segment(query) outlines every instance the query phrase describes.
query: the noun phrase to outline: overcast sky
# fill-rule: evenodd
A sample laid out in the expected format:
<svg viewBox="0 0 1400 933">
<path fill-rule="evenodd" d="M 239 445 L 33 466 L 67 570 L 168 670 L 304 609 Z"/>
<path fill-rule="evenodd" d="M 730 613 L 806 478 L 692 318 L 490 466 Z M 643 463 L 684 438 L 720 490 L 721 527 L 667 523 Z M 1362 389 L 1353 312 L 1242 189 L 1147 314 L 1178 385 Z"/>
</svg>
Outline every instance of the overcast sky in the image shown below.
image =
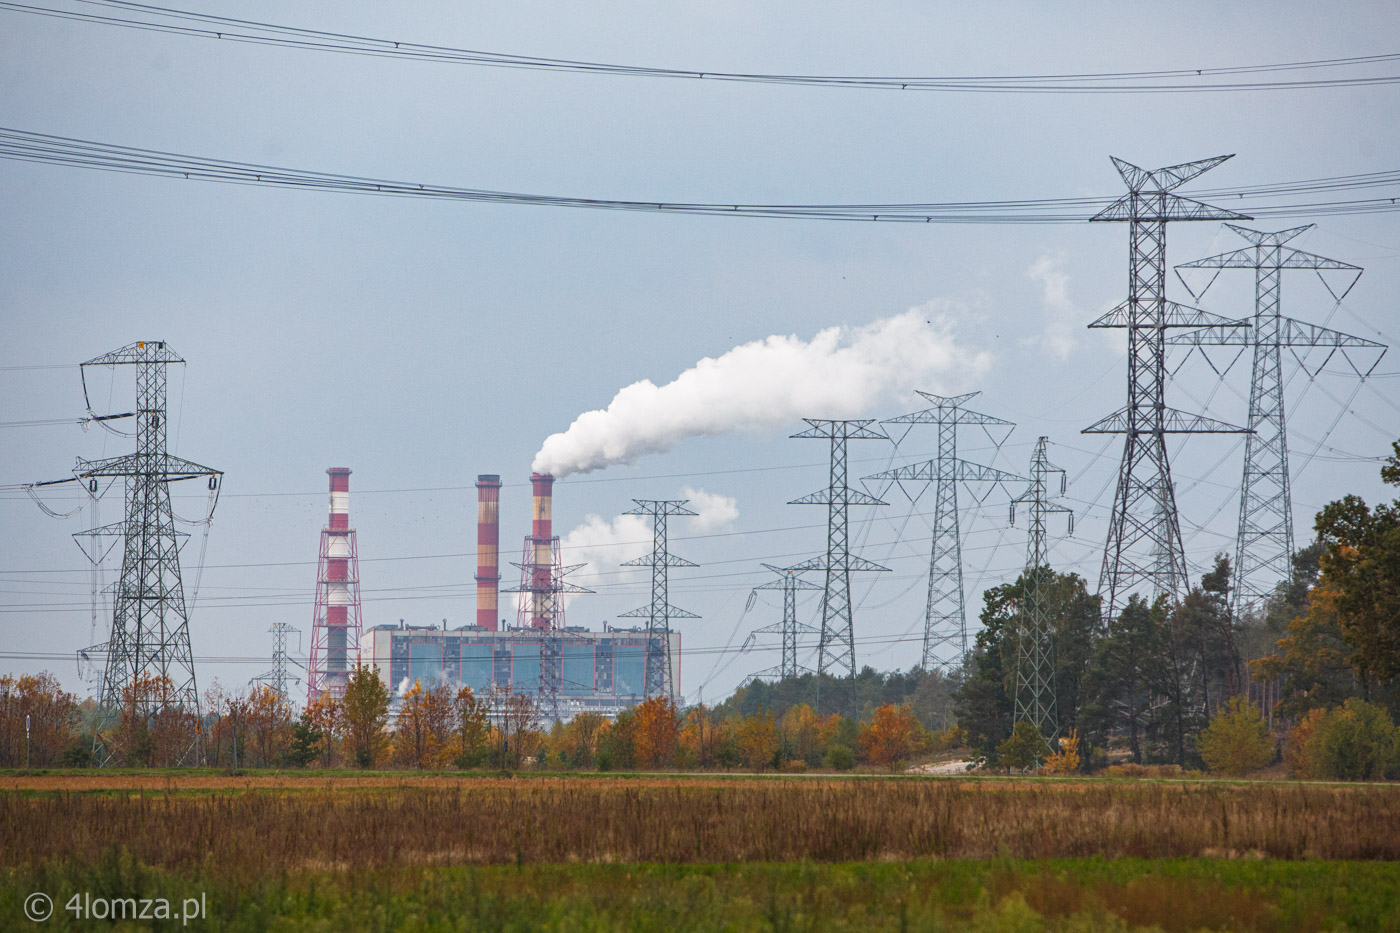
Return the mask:
<svg viewBox="0 0 1400 933">
<path fill-rule="evenodd" d="M 672 550 L 702 566 L 673 573 L 672 602 L 703 617 L 683 624 L 682 693 L 714 702 L 777 653 L 724 651 L 781 614 L 767 594 L 745 614 L 750 589 L 768 578 L 759 562 L 789 564 L 825 549 L 823 509 L 783 503 L 826 485 L 824 442 L 788 439 L 805 417 L 891 417 L 922 407 L 912 390 L 982 393 L 972 407 L 1018 424 L 1000 451 L 976 429 L 959 438 L 964 457 L 1023 474 L 1037 435 L 1051 437 L 1051 458 L 1069 471 L 1076 536 L 1055 525 L 1052 562 L 1097 582 L 1121 440 L 1078 433 L 1125 401 L 1124 333 L 1083 327 L 1127 296 L 1125 225 L 1005 226 L 870 224 L 678 216 L 393 199 L 209 184 L 0 161 L 0 422 L 82 416 L 77 363 L 139 339 L 167 341 L 189 364 L 171 371 L 172 450 L 228 474 L 200 571 L 201 528 L 183 552 L 196 656 L 271 654 L 270 624 L 291 622 L 309 644 L 317 542 L 326 515 L 326 466 L 351 466 L 351 524 L 358 529 L 366 624 L 474 621 L 475 475 L 502 474 L 502 554 L 514 557 L 528 528 L 529 470 L 546 439 L 640 380 L 665 387 L 707 358 L 721 360 L 648 401 L 646 454 L 560 480 L 554 525 L 589 565 L 574 578 L 598 592 L 569 603 L 568 622 L 594 627 L 648 601 L 642 578 L 616 566 L 648 550 L 644 527 L 616 519 L 637 498 L 692 497 L 707 504 L 702 519 L 672 519 Z M 1149 168 L 1227 153 L 1237 156 L 1182 192 L 1397 169 L 1399 86 L 1167 95 L 968 94 L 813 88 L 565 74 L 353 57 L 172 36 L 0 11 L 0 125 L 27 130 L 240 161 L 521 192 L 642 200 L 785 203 L 927 202 L 1118 195 L 1111 154 Z M 190 0 L 189 9 L 340 32 L 550 57 L 733 72 L 926 75 L 1114 72 L 1274 63 L 1395 52 L 1400 10 L 1394 3 L 1173 4 L 717 3 L 286 3 Z M 107 617 L 92 618 L 86 560 L 69 535 L 121 515 L 116 495 L 64 522 L 46 517 L 14 484 L 68 475 L 76 458 L 119 454 L 130 441 L 73 425 L 0 428 L 0 638 L 7 653 L 63 653 L 65 660 L 4 659 L 0 669 L 53 672 L 82 692 L 71 651 L 106 638 Z M 1319 505 L 1348 492 L 1383 498 L 1376 460 L 1400 432 L 1400 357 L 1388 356 L 1364 385 L 1338 366 L 1288 386 L 1296 520 L 1301 544 Z M 932 493 L 912 504 L 896 487 L 885 509 L 852 509 L 853 540 L 894 572 L 857 580 L 856 632 L 858 663 L 907 669 L 919 659 Z M 1341 305 L 1308 273 L 1284 280 L 1284 314 L 1393 344 L 1400 338 L 1400 231 L 1396 214 L 1326 217 L 1291 245 L 1366 268 Z M 1243 443 L 1236 437 L 1199 437 L 1170 445 L 1192 574 L 1233 544 Z M 1005 491 L 993 490 L 983 506 L 962 493 L 970 626 L 985 587 L 1013 579 L 1024 560 L 1024 523 L 1008 528 Z M 1222 379 L 1196 358 L 1177 371 L 1169 403 L 1242 424 L 1248 388 L 1246 359 Z M 1169 228 L 1168 259 L 1175 264 L 1244 245 L 1217 223 L 1179 223 Z M 852 477 L 932 455 L 934 432 L 915 429 L 899 445 L 853 444 Z M 1200 306 L 1234 318 L 1252 312 L 1252 275 L 1226 272 Z M 200 662 L 199 682 L 241 686 L 268 663 Z M 100 373 L 93 404 L 119 410 L 132 372 Z M 199 516 L 203 496 L 176 499 L 182 517 Z M 760 340 L 786 362 L 776 369 L 750 346 Z M 1261 230 L 1307 222 L 1271 217 Z M 1192 303 L 1173 276 L 1171 297 Z"/>
</svg>

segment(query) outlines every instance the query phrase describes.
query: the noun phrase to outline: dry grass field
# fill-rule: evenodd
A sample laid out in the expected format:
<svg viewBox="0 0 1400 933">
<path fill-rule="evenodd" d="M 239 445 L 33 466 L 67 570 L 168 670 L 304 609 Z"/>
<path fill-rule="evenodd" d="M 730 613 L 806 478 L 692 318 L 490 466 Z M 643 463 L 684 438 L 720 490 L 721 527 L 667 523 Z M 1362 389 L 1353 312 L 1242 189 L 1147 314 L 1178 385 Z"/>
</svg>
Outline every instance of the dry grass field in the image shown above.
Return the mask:
<svg viewBox="0 0 1400 933">
<path fill-rule="evenodd" d="M 91 774 L 0 776 L 0 930 L 13 928 L 28 892 L 44 891 L 61 904 L 74 894 L 208 899 L 201 930 L 578 930 L 887 930 L 1160 933 L 1400 930 L 1400 786 L 1190 781 L 757 778 L 753 777 L 338 775 Z M 111 929 L 110 923 L 56 915 L 46 929 Z"/>
<path fill-rule="evenodd" d="M 1400 786 L 1220 782 L 880 780 L 531 777 L 459 779 L 133 778 L 36 778 L 0 795 L 0 858 L 7 867 L 58 857 L 94 859 L 116 841 L 144 864 L 176 868 L 208 864 L 232 874 L 312 868 L 374 868 L 408 864 L 614 863 L 619 862 L 702 863 L 743 861 L 1134 857 L 1264 857 L 1288 859 L 1400 859 Z"/>
</svg>

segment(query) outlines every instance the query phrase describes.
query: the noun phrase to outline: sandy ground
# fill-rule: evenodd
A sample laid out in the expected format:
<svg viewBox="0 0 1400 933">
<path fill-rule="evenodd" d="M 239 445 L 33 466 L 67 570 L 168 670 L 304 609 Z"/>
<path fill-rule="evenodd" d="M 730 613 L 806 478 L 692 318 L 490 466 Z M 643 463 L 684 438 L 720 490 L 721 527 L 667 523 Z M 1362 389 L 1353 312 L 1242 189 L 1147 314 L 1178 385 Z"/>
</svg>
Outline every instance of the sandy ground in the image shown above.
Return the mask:
<svg viewBox="0 0 1400 933">
<path fill-rule="evenodd" d="M 971 762 L 967 760 L 953 760 L 941 762 L 932 762 L 907 769 L 906 774 L 951 775 L 968 774 L 968 768 Z"/>
</svg>

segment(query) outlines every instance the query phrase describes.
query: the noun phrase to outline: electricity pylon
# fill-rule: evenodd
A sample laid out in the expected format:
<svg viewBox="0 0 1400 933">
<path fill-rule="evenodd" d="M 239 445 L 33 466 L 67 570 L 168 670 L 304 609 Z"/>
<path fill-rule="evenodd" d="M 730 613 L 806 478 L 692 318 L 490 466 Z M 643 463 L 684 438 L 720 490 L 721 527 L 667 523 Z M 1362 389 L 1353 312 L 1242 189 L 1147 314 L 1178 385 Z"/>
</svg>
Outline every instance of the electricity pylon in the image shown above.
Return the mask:
<svg viewBox="0 0 1400 933">
<path fill-rule="evenodd" d="M 935 407 L 889 419 L 883 423 L 921 423 L 938 425 L 937 457 L 931 460 L 874 474 L 864 479 L 917 480 L 935 483 L 935 503 L 921 665 L 925 671 L 940 667 L 950 671 L 962 663 L 968 649 L 963 570 L 961 555 L 957 488 L 960 483 L 1020 481 L 1024 478 L 957 458 L 956 441 L 958 425 L 970 425 L 1015 427 L 1012 422 L 960 407 L 981 392 L 946 397 L 919 391 L 919 395 L 933 403 Z"/>
<path fill-rule="evenodd" d="M 1267 233 L 1229 224 L 1225 225 L 1250 242 L 1250 246 L 1177 266 L 1178 278 L 1199 300 L 1223 269 L 1249 269 L 1255 272 L 1255 309 L 1250 328 L 1210 327 L 1168 337 L 1168 344 L 1193 347 L 1216 346 L 1253 347 L 1253 354 L 1244 466 L 1232 594 L 1234 616 L 1265 599 L 1279 581 L 1289 578 L 1294 544 L 1281 353 L 1283 347 L 1331 348 L 1323 365 L 1339 350 L 1359 376 L 1369 375 L 1387 348 L 1382 344 L 1281 316 L 1281 273 L 1285 270 L 1314 270 L 1335 300 L 1340 302 L 1360 278 L 1362 268 L 1284 246 L 1313 224 Z M 1381 349 L 1364 374 L 1346 351 Z M 1181 272 L 1194 269 L 1214 270 L 1207 281 L 1196 290 Z M 1335 287 L 1323 273 L 1339 272 Z"/>
<path fill-rule="evenodd" d="M 1166 224 L 1171 221 L 1250 219 L 1241 214 L 1170 193 L 1176 188 L 1231 157 L 1221 156 L 1148 171 L 1116 158 L 1112 159 L 1129 192 L 1090 219 L 1094 221 L 1119 221 L 1129 223 L 1129 292 L 1127 301 L 1089 325 L 1093 327 L 1120 327 L 1128 329 L 1127 406 L 1085 429 L 1082 433 L 1122 433 L 1125 441 L 1099 586 L 1105 622 L 1116 614 L 1120 600 L 1139 585 L 1148 584 L 1155 593 L 1179 597 L 1188 588 L 1188 576 L 1164 436 L 1170 433 L 1237 433 L 1246 430 L 1204 416 L 1185 413 L 1166 406 L 1165 334 L 1168 327 L 1243 326 L 1244 322 L 1235 322 L 1166 299 Z"/>
<path fill-rule="evenodd" d="M 286 622 L 276 622 L 268 630 L 274 637 L 273 665 L 270 670 L 253 679 L 252 683 L 260 683 L 272 689 L 285 703 L 290 699 L 289 683 L 299 684 L 301 678 L 290 672 L 287 648 L 288 634 L 299 630 Z"/>
<path fill-rule="evenodd" d="M 783 616 L 781 622 L 755 629 L 744 642 L 743 650 L 748 650 L 755 641 L 757 636 L 763 634 L 780 634 L 782 646 L 780 666 L 765 669 L 750 675 L 749 680 L 794 678 L 810 670 L 797 663 L 797 641 L 800 634 L 818 632 L 815 628 L 797 620 L 796 603 L 798 590 L 821 590 L 820 586 L 801 577 L 804 571 L 794 568 L 783 568 L 764 563 L 764 567 L 778 575 L 778 579 L 756 586 L 755 590 L 783 590 Z"/>
<path fill-rule="evenodd" d="M 889 438 L 873 419 L 852 420 L 804 419 L 811 427 L 791 436 L 795 438 L 822 438 L 830 440 L 829 482 L 826 488 L 794 500 L 788 504 L 823 504 L 828 506 L 828 529 L 826 553 L 793 566 L 794 571 L 821 570 L 825 573 L 818 655 L 818 674 L 846 675 L 850 678 L 851 699 L 854 706 L 856 671 L 853 614 L 850 592 L 850 574 L 854 571 L 886 571 L 890 569 L 850 553 L 847 514 L 850 505 L 887 505 L 884 501 L 847 485 L 847 442 L 852 440 Z"/>
<path fill-rule="evenodd" d="M 686 507 L 687 500 L 633 500 L 638 507 L 623 514 L 652 516 L 653 522 L 653 549 L 648 555 L 626 562 L 622 566 L 649 566 L 651 570 L 651 600 L 649 606 L 621 614 L 622 618 L 647 618 L 645 659 L 644 694 L 648 699 L 657 696 L 667 696 L 673 704 L 677 701 L 670 636 L 670 620 L 675 619 L 698 619 L 698 615 L 669 604 L 669 567 L 696 567 L 695 563 L 668 552 L 668 517 L 672 515 L 693 516 L 699 514 Z"/>
<path fill-rule="evenodd" d="M 1053 504 L 1048 493 L 1047 477 L 1054 472 L 1060 474 L 1060 495 L 1066 491 L 1066 472 L 1050 463 L 1046 455 L 1047 436 L 1040 436 L 1037 441 L 1031 463 L 1029 488 L 1011 502 L 1011 523 L 1015 522 L 1015 508 L 1018 503 L 1028 503 L 1030 515 L 1022 599 L 1017 622 L 1014 721 L 1030 721 L 1048 739 L 1053 740 L 1058 733 L 1054 671 L 1054 633 L 1043 602 L 1044 588 L 1052 572 L 1049 565 L 1046 538 L 1046 516 L 1066 513 L 1069 517 L 1069 533 L 1073 534 L 1073 512 L 1068 508 Z"/>
<path fill-rule="evenodd" d="M 206 479 L 210 495 L 209 518 L 215 506 L 223 472 L 170 455 L 167 449 L 167 365 L 185 362 L 163 341 L 140 341 L 80 364 L 86 396 L 86 367 L 128 365 L 135 366 L 136 411 L 117 416 L 94 416 L 101 422 L 118 416 L 135 418 L 135 453 L 96 461 L 77 459 L 73 478 L 56 482 L 82 482 L 95 494 L 100 479 L 123 479 L 125 488 L 124 520 L 80 534 L 91 541 L 115 535 L 123 544 L 122 566 L 114 594 L 114 612 L 98 705 L 110 717 L 125 706 L 145 720 L 170 710 L 182 714 L 192 724 L 186 761 L 197 757 L 197 723 L 199 702 L 179 555 L 181 539 L 189 536 L 174 529 L 170 484 L 193 479 Z"/>
</svg>

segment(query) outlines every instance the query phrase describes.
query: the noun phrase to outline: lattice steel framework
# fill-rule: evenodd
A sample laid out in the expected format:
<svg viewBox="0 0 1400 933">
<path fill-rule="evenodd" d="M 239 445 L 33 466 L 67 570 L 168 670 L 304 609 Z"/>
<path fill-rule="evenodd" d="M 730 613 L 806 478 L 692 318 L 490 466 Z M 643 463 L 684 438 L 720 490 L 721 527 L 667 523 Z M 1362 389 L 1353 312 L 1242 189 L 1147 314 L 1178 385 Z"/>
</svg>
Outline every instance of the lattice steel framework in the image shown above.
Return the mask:
<svg viewBox="0 0 1400 933">
<path fill-rule="evenodd" d="M 288 623 L 276 622 L 268 630 L 274 637 L 273 665 L 270 670 L 253 679 L 252 683 L 259 683 L 271 688 L 284 701 L 290 701 L 289 684 L 300 684 L 300 677 L 291 672 L 287 645 L 289 633 L 300 631 Z"/>
<path fill-rule="evenodd" d="M 99 704 L 109 717 L 129 701 L 137 715 L 149 718 L 168 710 L 179 710 L 193 723 L 199 715 L 199 701 L 189 630 L 189 617 L 180 565 L 181 539 L 189 536 L 175 530 L 170 491 L 170 483 L 205 478 L 210 492 L 210 519 L 221 487 L 223 472 L 170 455 L 167 448 L 167 366 L 185 363 L 164 341 L 139 341 L 81 364 L 85 397 L 87 367 L 126 365 L 135 366 L 136 411 L 119 415 L 93 416 L 99 423 L 115 418 L 134 417 L 136 450 L 131 454 L 95 461 L 77 459 L 72 480 L 84 483 L 94 496 L 102 478 L 124 481 L 124 520 L 76 535 L 94 542 L 103 537 L 116 537 L 122 542 L 122 565 L 114 593 L 114 608 L 106 665 L 99 694 Z M 157 678 L 161 688 L 134 690 L 128 699 L 127 690 L 144 678 Z M 192 731 L 187 759 L 197 756 L 197 736 Z"/>
<path fill-rule="evenodd" d="M 805 579 L 800 575 L 805 571 L 794 568 L 783 568 L 764 563 L 764 567 L 776 574 L 778 578 L 757 586 L 755 590 L 781 590 L 783 594 L 783 616 L 781 622 L 755 629 L 746 640 L 743 649 L 747 650 L 755 643 L 757 635 L 778 634 L 781 640 L 781 660 L 779 665 L 752 674 L 746 682 L 754 680 L 779 680 L 796 677 L 803 673 L 810 673 L 810 669 L 797 664 L 798 636 L 818 632 L 816 628 L 797 620 L 797 593 L 801 590 L 822 590 L 820 586 Z"/>
<path fill-rule="evenodd" d="M 561 631 L 565 626 L 565 608 L 561 595 L 566 594 L 587 594 L 595 592 L 564 579 L 568 575 L 584 567 L 584 563 L 563 565 L 559 537 L 554 535 L 544 541 L 527 536 L 522 561 L 511 563 L 523 572 L 520 586 L 507 589 L 502 592 L 523 594 L 529 597 L 521 600 L 517 613 L 517 627 L 522 630 L 531 629 L 543 632 Z"/>
<path fill-rule="evenodd" d="M 1294 543 L 1286 429 L 1282 348 L 1303 348 L 1330 348 L 1322 366 L 1339 350 L 1359 376 L 1366 376 L 1380 360 L 1385 345 L 1281 316 L 1282 271 L 1289 270 L 1315 271 L 1335 300 L 1340 302 L 1360 278 L 1362 268 L 1284 246 L 1313 225 L 1267 233 L 1229 224 L 1225 225 L 1250 242 L 1250 246 L 1177 266 L 1181 281 L 1199 300 L 1223 269 L 1247 269 L 1255 272 L 1255 309 L 1250 328 L 1210 327 L 1168 337 L 1168 345 L 1252 347 L 1251 383 L 1242 487 L 1232 595 L 1235 616 L 1265 600 L 1278 582 L 1290 578 Z M 1364 373 L 1347 351 L 1380 350 Z M 1183 270 L 1210 270 L 1209 279 L 1194 290 Z M 1335 283 L 1324 274 L 1336 273 Z"/>
<path fill-rule="evenodd" d="M 566 576 L 583 567 L 584 563 L 563 565 L 559 537 L 552 534 L 552 518 L 542 525 L 538 511 L 540 498 L 537 485 L 535 528 L 549 534 L 532 534 L 525 537 L 521 562 L 512 562 L 521 572 L 521 584 L 504 592 L 522 594 L 517 614 L 517 630 L 538 632 L 541 658 L 538 701 L 541 711 L 554 720 L 560 717 L 561 708 L 563 644 L 566 636 L 565 606 L 562 596 L 566 594 L 586 594 L 595 592 L 566 580 Z"/>
<path fill-rule="evenodd" d="M 849 420 L 804 419 L 811 427 L 791 437 L 830 439 L 829 481 L 826 488 L 794 500 L 788 504 L 823 504 L 828 506 L 828 530 L 826 554 L 794 565 L 793 571 L 820 570 L 825 572 L 818 656 L 818 673 L 839 676 L 842 671 L 850 680 L 853 701 L 856 671 L 853 611 L 850 593 L 850 574 L 854 571 L 886 571 L 890 569 L 851 553 L 849 549 L 848 510 L 851 505 L 887 505 L 884 501 L 847 485 L 847 445 L 850 440 L 890 439 L 873 419 Z"/>
<path fill-rule="evenodd" d="M 344 697 L 353 665 L 358 663 L 363 627 L 357 531 L 349 525 L 349 468 L 333 467 L 326 470 L 329 480 L 329 506 L 328 521 L 320 536 L 312 628 L 307 671 L 307 704 L 313 703 L 324 693 L 338 699 Z"/>
<path fill-rule="evenodd" d="M 214 489 L 223 473 L 170 455 L 167 450 L 167 365 L 185 362 L 162 341 L 142 341 L 88 361 L 84 366 L 132 364 L 136 366 L 136 453 L 96 462 L 78 461 L 78 478 L 123 477 L 126 501 L 122 566 L 115 596 L 115 607 L 101 705 L 114 708 L 122 702 L 122 691 L 142 675 L 168 677 L 173 689 L 169 700 L 143 699 L 149 708 L 140 711 L 151 715 L 167 704 L 198 713 L 198 698 L 179 555 L 181 533 L 175 532 L 169 483 L 205 476 Z"/>
<path fill-rule="evenodd" d="M 669 568 L 674 567 L 696 567 L 695 563 L 670 553 L 668 549 L 668 518 L 673 515 L 692 516 L 699 514 L 686 507 L 687 500 L 634 500 L 637 507 L 624 514 L 651 516 L 653 521 L 653 547 L 650 553 L 640 558 L 625 562 L 623 566 L 646 566 L 651 568 L 651 599 L 649 605 L 621 614 L 620 618 L 643 618 L 647 619 L 644 682 L 644 696 L 667 696 L 673 704 L 677 701 L 673 663 L 670 648 L 671 619 L 698 619 L 698 615 L 671 605 L 669 601 Z"/>
<path fill-rule="evenodd" d="M 1166 296 L 1166 224 L 1171 221 L 1249 219 L 1243 215 L 1170 193 L 1174 189 L 1232 157 L 1221 156 L 1147 171 L 1115 157 L 1112 161 L 1130 191 L 1090 220 L 1129 223 L 1129 292 L 1127 301 L 1089 325 L 1093 327 L 1119 327 L 1128 329 L 1127 406 L 1085 429 L 1083 433 L 1122 433 L 1125 440 L 1099 586 L 1105 621 L 1113 617 L 1127 593 L 1145 584 L 1155 592 L 1180 597 L 1189 584 L 1165 441 L 1166 433 L 1237 433 L 1246 430 L 1213 419 L 1168 408 L 1165 402 L 1166 375 L 1165 342 L 1167 327 L 1244 326 L 1227 319 L 1169 301 Z"/>
<path fill-rule="evenodd" d="M 919 395 L 935 404 L 932 408 L 888 419 L 883 423 L 933 424 L 938 426 L 937 458 L 875 474 L 865 479 L 934 482 L 935 502 L 921 664 L 925 671 L 940 667 L 950 671 L 960 665 L 968 650 L 963 571 L 959 524 L 958 487 L 960 483 L 1020 481 L 1022 477 L 957 458 L 957 427 L 967 425 L 1015 427 L 1012 422 L 961 407 L 981 392 L 945 397 L 920 391 Z"/>
<path fill-rule="evenodd" d="M 1042 599 L 1042 590 L 1050 575 L 1046 537 L 1046 516 L 1054 514 L 1069 515 L 1069 532 L 1073 534 L 1073 511 L 1052 502 L 1048 489 L 1048 476 L 1059 473 L 1061 496 L 1066 492 L 1066 475 L 1064 470 L 1049 462 L 1046 452 L 1048 438 L 1042 435 L 1037 441 L 1031 461 L 1030 484 L 1026 491 L 1012 500 L 1010 518 L 1014 525 L 1016 504 L 1026 503 L 1030 514 L 1023 591 L 1016 633 L 1016 673 L 1014 699 L 1014 721 L 1030 721 L 1046 737 L 1053 740 L 1059 732 L 1054 675 L 1054 632 Z"/>
</svg>

